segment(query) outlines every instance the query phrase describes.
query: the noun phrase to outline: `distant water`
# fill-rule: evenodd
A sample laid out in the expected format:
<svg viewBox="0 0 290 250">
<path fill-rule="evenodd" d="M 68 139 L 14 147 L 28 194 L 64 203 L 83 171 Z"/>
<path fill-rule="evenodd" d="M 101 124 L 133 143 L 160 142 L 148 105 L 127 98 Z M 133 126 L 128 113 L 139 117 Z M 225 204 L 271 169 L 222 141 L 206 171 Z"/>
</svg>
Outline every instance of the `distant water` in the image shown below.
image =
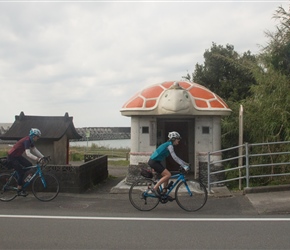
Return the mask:
<svg viewBox="0 0 290 250">
<path fill-rule="evenodd" d="M 93 143 L 94 144 L 100 147 L 115 148 L 131 148 L 131 139 L 121 139 L 119 140 L 104 140 L 86 141 L 78 141 L 70 142 L 70 146 L 73 146 L 88 147 L 86 146 L 91 147 Z"/>
</svg>

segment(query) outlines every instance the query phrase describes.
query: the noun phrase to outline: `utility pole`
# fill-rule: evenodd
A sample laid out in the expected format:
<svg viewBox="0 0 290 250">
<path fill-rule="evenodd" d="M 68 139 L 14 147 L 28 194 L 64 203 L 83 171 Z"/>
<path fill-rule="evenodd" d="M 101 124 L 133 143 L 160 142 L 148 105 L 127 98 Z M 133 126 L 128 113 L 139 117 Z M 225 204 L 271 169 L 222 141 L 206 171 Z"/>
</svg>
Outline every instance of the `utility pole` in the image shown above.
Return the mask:
<svg viewBox="0 0 290 250">
<path fill-rule="evenodd" d="M 86 150 L 88 153 L 88 142 L 90 135 L 90 131 L 88 128 L 86 131 L 87 147 Z"/>
<path fill-rule="evenodd" d="M 242 148 L 243 142 L 243 107 L 244 106 L 240 105 L 239 116 L 239 153 L 238 164 L 240 168 L 243 164 L 243 156 L 242 158 L 243 152 L 243 146 Z M 242 184 L 241 175 L 242 177 L 241 169 L 239 169 L 239 190 L 243 189 L 242 188 Z"/>
</svg>

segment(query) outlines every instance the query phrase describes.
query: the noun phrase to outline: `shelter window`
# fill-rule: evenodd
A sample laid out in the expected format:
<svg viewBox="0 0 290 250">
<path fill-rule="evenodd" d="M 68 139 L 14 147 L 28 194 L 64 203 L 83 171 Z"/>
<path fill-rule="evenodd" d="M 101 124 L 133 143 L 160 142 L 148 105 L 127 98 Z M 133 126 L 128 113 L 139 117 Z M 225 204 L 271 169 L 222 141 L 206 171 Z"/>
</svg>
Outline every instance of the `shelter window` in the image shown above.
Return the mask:
<svg viewBox="0 0 290 250">
<path fill-rule="evenodd" d="M 149 132 L 149 127 L 142 127 L 142 134 L 148 134 Z"/>
<path fill-rule="evenodd" d="M 202 134 L 209 134 L 210 128 L 208 127 L 203 126 L 202 129 Z"/>
</svg>

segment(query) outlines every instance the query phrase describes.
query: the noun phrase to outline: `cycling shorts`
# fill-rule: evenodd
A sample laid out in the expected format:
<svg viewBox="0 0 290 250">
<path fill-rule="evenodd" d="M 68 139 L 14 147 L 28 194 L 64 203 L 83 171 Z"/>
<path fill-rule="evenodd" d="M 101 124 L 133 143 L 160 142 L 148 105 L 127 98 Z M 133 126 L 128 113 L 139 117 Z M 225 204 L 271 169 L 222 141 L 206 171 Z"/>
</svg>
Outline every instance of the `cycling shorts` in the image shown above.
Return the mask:
<svg viewBox="0 0 290 250">
<path fill-rule="evenodd" d="M 151 159 L 148 161 L 148 165 L 152 168 L 158 173 L 161 174 L 165 169 L 165 168 L 161 163 L 160 161 L 156 161 Z"/>
</svg>

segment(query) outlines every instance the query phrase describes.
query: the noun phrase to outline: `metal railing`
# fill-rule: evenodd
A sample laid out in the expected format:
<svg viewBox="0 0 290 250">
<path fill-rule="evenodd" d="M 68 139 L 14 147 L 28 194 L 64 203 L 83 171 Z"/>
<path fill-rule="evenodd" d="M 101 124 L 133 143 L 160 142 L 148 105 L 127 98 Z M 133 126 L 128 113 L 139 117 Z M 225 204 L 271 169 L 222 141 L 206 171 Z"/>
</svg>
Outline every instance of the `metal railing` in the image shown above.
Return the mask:
<svg viewBox="0 0 290 250">
<path fill-rule="evenodd" d="M 246 185 L 247 189 L 250 185 L 250 179 L 267 177 L 290 176 L 290 168 L 282 173 L 274 173 L 274 168 L 277 167 L 290 165 L 289 159 L 290 157 L 286 157 L 281 162 L 281 157 L 277 157 L 279 162 L 274 162 L 273 156 L 290 155 L 290 141 L 285 141 L 283 142 L 279 142 L 257 143 L 252 144 L 246 143 L 242 145 L 234 147 L 212 152 L 207 152 L 207 167 L 208 191 L 211 192 L 211 186 L 218 184 L 223 184 L 227 182 L 235 181 L 239 180 L 239 188 L 241 189 L 242 180 L 245 180 Z M 238 151 L 243 153 L 240 153 L 235 156 L 226 159 L 214 160 L 213 157 L 215 155 L 224 153 L 230 151 Z M 212 180 L 214 175 L 223 174 L 234 171 L 238 171 L 239 175 L 236 177 L 229 178 L 222 180 Z M 278 151 L 272 152 L 269 148 L 270 146 L 274 146 L 278 148 L 282 144 L 288 144 L 289 148 L 289 151 L 283 152 Z M 219 170 L 213 172 L 212 168 L 214 166 L 218 164 L 229 164 L 231 168 L 226 168 Z M 271 173 L 258 173 L 252 170 L 259 168 L 264 169 L 270 166 L 272 169 Z M 264 147 L 267 146 L 268 152 L 264 152 L 261 148 L 259 151 L 258 147 Z M 256 158 L 260 157 L 260 163 Z M 239 160 L 239 163 L 235 162 Z M 231 164 L 232 161 L 235 164 Z"/>
</svg>

